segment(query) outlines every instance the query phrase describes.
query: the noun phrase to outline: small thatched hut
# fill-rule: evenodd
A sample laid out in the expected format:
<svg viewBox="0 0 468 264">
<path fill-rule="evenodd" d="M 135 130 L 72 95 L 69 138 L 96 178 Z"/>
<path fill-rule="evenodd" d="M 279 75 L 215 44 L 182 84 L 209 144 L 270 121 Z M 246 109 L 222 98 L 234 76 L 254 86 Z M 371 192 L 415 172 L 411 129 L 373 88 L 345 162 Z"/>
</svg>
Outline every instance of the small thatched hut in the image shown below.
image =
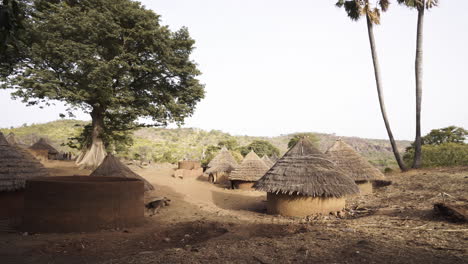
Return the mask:
<svg viewBox="0 0 468 264">
<path fill-rule="evenodd" d="M 108 154 L 101 164 L 90 174 L 90 176 L 109 177 L 132 178 L 142 180 L 144 183 L 145 191 L 150 191 L 154 190 L 154 186 L 145 179 L 131 170 L 126 166 L 117 158 L 111 154 Z"/>
<path fill-rule="evenodd" d="M 358 186 L 362 194 L 367 194 L 372 193 L 372 181 L 377 180 L 381 180 L 385 178 L 383 174 L 379 170 L 373 166 L 365 159 L 360 155 L 350 146 L 339 138 L 334 144 L 334 145 L 329 148 L 326 153 L 329 157 L 335 163 L 338 168 L 342 170 L 354 180 Z"/>
<path fill-rule="evenodd" d="M 238 164 L 234 157 L 231 154 L 227 148 L 223 147 L 220 151 L 208 164 L 208 169 L 204 172 L 209 175 L 209 181 L 213 183 L 227 183 L 229 179 L 228 178 L 229 174 L 236 168 L 237 168 Z"/>
<path fill-rule="evenodd" d="M 24 191 L 26 180 L 40 176 L 48 176 L 47 172 L 40 162 L 33 158 L 24 151 L 22 151 L 18 148 L 10 145 L 2 133 L 0 131 L 0 218 L 18 218 L 22 215 L 24 196 Z"/>
<path fill-rule="evenodd" d="M 32 151 L 31 152 L 33 155 L 42 153 L 45 150 L 47 150 L 48 158 L 50 160 L 56 160 L 58 156 L 59 152 L 52 146 L 48 143 L 47 142 L 44 138 L 40 138 L 39 141 L 38 141 L 30 147 L 28 148 Z"/>
<path fill-rule="evenodd" d="M 265 164 L 257 155 L 254 151 L 251 151 L 244 159 L 240 165 L 229 175 L 229 179 L 231 182 L 233 189 L 237 189 L 252 190 L 254 183 L 260 179 L 267 172 L 270 167 Z"/>
<path fill-rule="evenodd" d="M 315 214 L 327 214 L 343 210 L 345 206 L 345 196 L 359 192 L 358 187 L 351 178 L 342 172 L 335 168 L 334 163 L 330 160 L 310 143 L 307 139 L 302 138 L 280 159 L 274 165 L 253 187 L 258 190 L 267 192 L 267 209 L 270 214 L 280 214 L 286 216 L 297 216 L 302 217 Z"/>
<path fill-rule="evenodd" d="M 11 132 L 6 136 L 6 140 L 7 140 L 9 144 L 13 146 L 17 144 L 17 140 L 15 134 L 12 132 Z"/>
<path fill-rule="evenodd" d="M 274 164 L 274 163 L 268 156 L 264 155 L 262 158 L 262 160 L 270 169 Z"/>
</svg>

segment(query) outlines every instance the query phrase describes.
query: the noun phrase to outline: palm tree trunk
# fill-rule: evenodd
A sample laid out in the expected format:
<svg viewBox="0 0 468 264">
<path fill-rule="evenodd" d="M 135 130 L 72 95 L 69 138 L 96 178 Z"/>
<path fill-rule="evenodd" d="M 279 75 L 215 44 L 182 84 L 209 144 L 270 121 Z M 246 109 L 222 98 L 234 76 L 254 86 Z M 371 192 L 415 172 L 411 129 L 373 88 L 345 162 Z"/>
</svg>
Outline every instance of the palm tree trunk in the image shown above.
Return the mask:
<svg viewBox="0 0 468 264">
<path fill-rule="evenodd" d="M 421 134 L 421 113 L 422 91 L 422 79 L 423 71 L 422 67 L 423 57 L 423 30 L 424 8 L 424 4 L 418 7 L 417 38 L 416 49 L 415 68 L 416 90 L 416 129 L 415 146 L 415 150 L 414 159 L 412 167 L 415 168 L 419 168 L 421 165 L 421 158 L 422 154 L 421 147 L 422 143 Z"/>
<path fill-rule="evenodd" d="M 399 166 L 402 171 L 406 171 L 407 170 L 404 164 L 401 159 L 396 143 L 393 136 L 387 116 L 385 107 L 384 98 L 381 81 L 380 70 L 378 60 L 373 31 L 373 24 L 367 14 L 366 16 L 367 24 L 369 40 L 370 44 L 372 57 L 373 61 L 377 92 L 382 115 L 385 125 L 389 138 L 395 158 Z"/>
</svg>

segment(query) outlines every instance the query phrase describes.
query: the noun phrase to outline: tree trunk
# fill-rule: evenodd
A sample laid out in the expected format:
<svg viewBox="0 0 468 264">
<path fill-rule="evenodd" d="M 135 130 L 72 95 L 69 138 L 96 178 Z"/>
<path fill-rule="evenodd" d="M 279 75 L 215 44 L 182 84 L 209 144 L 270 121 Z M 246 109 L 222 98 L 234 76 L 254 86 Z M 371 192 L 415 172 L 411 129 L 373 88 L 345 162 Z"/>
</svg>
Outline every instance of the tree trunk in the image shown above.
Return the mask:
<svg viewBox="0 0 468 264">
<path fill-rule="evenodd" d="M 99 107 L 94 107 L 91 113 L 92 121 L 92 143 L 90 147 L 89 147 L 81 153 L 79 159 L 77 159 L 77 164 L 80 168 L 93 170 L 97 168 L 103 161 L 107 154 L 101 137 L 104 127 L 104 110 Z"/>
<path fill-rule="evenodd" d="M 382 88 L 380 72 L 375 42 L 373 31 L 373 25 L 368 16 L 366 14 L 368 33 L 371 51 L 373 62 L 378 97 L 382 115 L 385 125 L 389 138 L 395 158 L 399 166 L 402 171 L 406 171 L 407 170 L 404 164 L 401 159 L 398 149 L 393 136 L 387 116 L 384 101 L 384 97 Z"/>
<path fill-rule="evenodd" d="M 421 158 L 422 154 L 421 147 L 422 143 L 421 134 L 421 113 L 422 91 L 422 79 L 423 71 L 422 67 L 423 59 L 423 30 L 424 8 L 424 4 L 418 7 L 417 37 L 416 49 L 415 68 L 416 90 L 416 125 L 415 148 L 414 159 L 412 167 L 415 168 L 420 168 L 421 164 Z"/>
</svg>

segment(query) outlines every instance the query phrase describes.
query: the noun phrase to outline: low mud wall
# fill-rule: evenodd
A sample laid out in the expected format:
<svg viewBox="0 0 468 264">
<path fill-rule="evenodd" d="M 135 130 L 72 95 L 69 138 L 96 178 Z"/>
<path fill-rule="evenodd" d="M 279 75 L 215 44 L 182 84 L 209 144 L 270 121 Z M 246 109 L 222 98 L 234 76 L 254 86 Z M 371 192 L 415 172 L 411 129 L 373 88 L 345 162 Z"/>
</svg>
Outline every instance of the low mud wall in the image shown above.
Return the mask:
<svg viewBox="0 0 468 264">
<path fill-rule="evenodd" d="M 313 197 L 297 195 L 275 194 L 271 193 L 267 193 L 267 210 L 269 214 L 277 214 L 287 216 L 304 217 L 310 215 L 315 215 L 319 214 L 326 215 L 340 211 L 342 211 L 345 207 L 345 198 L 331 198 Z"/>
<path fill-rule="evenodd" d="M 182 169 L 189 170 L 197 169 L 201 168 L 201 163 L 198 161 L 194 161 L 186 160 L 184 161 L 179 161 L 178 164 L 178 169 Z"/>
<path fill-rule="evenodd" d="M 137 226 L 142 223 L 144 216 L 144 183 L 136 179 L 109 177 L 67 176 L 41 177 L 26 181 L 24 208 L 24 215 L 21 229 L 30 232 L 81 232 Z"/>
<path fill-rule="evenodd" d="M 241 181 L 235 180 L 234 182 L 233 180 L 233 185 L 234 189 L 249 190 L 256 190 L 253 187 L 253 186 L 255 183 L 256 182 L 246 181 Z"/>
</svg>

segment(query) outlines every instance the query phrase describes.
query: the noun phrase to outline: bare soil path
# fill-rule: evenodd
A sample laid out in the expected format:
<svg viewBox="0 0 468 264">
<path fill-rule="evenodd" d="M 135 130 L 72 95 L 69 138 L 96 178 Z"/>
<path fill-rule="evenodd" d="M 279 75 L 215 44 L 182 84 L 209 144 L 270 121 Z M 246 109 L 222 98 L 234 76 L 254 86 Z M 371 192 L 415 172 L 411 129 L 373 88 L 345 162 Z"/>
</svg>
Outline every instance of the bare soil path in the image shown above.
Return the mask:
<svg viewBox="0 0 468 264">
<path fill-rule="evenodd" d="M 388 176 L 393 185 L 377 190 L 375 194 L 363 197 L 354 197 L 348 201 L 349 216 L 345 219 L 327 218 L 315 219 L 297 219 L 265 215 L 265 193 L 231 190 L 210 184 L 203 179 L 183 179 L 173 178 L 171 169 L 152 168 L 142 169 L 136 168 L 137 172 L 155 185 L 156 189 L 146 198 L 166 196 L 172 200 L 171 205 L 162 209 L 156 216 L 146 218 L 146 223 L 140 227 L 126 230 L 107 230 L 93 233 L 43 234 L 0 233 L 0 263 L 204 263 L 468 263 L 468 225 L 448 222 L 432 213 L 432 204 L 446 199 L 468 202 L 468 168 L 457 168 L 441 170 L 419 170 L 402 174 L 398 173 Z M 56 162 L 47 166 L 54 175 L 85 175 L 90 173 L 78 170 L 72 164 Z M 451 195 L 442 197 L 441 192 Z"/>
</svg>

